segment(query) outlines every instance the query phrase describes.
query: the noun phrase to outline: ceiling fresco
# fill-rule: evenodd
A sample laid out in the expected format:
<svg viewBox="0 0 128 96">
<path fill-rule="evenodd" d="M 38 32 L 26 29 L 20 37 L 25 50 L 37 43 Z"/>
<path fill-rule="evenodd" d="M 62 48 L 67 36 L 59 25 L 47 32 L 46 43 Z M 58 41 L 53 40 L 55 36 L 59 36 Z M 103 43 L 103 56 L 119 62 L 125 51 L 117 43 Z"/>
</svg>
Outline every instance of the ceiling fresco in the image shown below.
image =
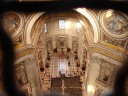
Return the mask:
<svg viewBox="0 0 128 96">
<path fill-rule="evenodd" d="M 118 38 L 122 38 L 127 37 L 128 33 L 128 19 L 126 15 L 120 12 L 111 10 L 106 10 L 105 12 L 104 10 L 101 14 L 100 19 L 100 24 L 104 31 L 104 32 L 113 37 Z"/>
</svg>

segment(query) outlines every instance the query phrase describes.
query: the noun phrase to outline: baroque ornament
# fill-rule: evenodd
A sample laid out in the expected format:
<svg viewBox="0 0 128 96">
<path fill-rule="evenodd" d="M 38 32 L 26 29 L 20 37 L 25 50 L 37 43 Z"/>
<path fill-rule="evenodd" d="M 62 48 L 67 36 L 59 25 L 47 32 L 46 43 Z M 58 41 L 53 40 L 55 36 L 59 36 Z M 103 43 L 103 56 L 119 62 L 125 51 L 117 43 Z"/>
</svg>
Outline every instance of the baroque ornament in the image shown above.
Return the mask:
<svg viewBox="0 0 128 96">
<path fill-rule="evenodd" d="M 128 32 L 128 20 L 127 16 L 123 13 L 117 11 L 109 10 L 105 10 L 107 11 L 103 11 L 100 16 L 100 24 L 104 31 L 104 32 L 113 37 L 118 38 L 123 38 L 127 36 Z"/>
<path fill-rule="evenodd" d="M 22 31 L 24 24 L 24 20 L 23 16 L 19 13 L 13 12 L 6 12 L 8 13 L 4 13 L 2 19 L 3 17 L 2 21 L 2 25 L 4 30 L 8 33 L 9 33 L 9 36 L 10 34 L 12 38 L 16 37 L 18 35 L 20 35 L 18 34 Z"/>
</svg>

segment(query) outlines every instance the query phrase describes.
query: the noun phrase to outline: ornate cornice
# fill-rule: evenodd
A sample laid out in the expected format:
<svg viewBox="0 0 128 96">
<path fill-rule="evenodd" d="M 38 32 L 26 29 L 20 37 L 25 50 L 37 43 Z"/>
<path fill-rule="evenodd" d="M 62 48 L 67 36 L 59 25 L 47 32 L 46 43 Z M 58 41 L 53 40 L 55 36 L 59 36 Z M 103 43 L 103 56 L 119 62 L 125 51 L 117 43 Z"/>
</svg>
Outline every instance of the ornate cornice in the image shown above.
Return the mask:
<svg viewBox="0 0 128 96">
<path fill-rule="evenodd" d="M 24 46 L 26 47 L 22 48 L 22 50 L 20 50 L 16 51 L 16 59 L 15 57 L 16 60 L 29 54 L 33 54 L 35 49 L 34 47 L 28 46 Z"/>
<path fill-rule="evenodd" d="M 94 56 L 91 58 L 91 62 L 99 64 L 101 64 L 102 60 L 101 62 L 102 59 L 96 56 Z"/>
<path fill-rule="evenodd" d="M 91 50 L 92 53 L 98 53 L 104 55 L 117 61 L 122 62 L 125 60 L 125 56 L 122 54 L 113 50 L 108 50 L 110 49 L 105 48 L 102 46 L 91 46 L 90 50 Z"/>
</svg>

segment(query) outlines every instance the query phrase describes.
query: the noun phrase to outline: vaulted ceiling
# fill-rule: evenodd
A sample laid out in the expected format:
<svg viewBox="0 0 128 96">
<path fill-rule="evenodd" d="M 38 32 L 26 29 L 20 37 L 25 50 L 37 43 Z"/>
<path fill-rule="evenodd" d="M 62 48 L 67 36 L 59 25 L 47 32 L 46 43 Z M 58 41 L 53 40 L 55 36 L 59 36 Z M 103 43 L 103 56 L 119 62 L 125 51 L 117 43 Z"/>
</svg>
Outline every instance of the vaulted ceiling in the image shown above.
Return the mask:
<svg viewBox="0 0 128 96">
<path fill-rule="evenodd" d="M 111 10 L 94 10 L 82 8 L 72 10 L 66 11 L 46 12 L 32 13 L 10 12 L 3 14 L 3 27 L 8 34 L 9 34 L 12 39 L 14 43 L 16 54 L 15 67 L 16 65 L 16 79 L 20 87 L 28 91 L 28 94 L 33 94 L 33 96 L 37 96 L 38 93 L 47 92 L 50 87 L 50 81 L 51 76 L 54 77 L 59 76 L 59 72 L 56 66 L 61 66 L 60 70 L 61 69 L 66 68 L 63 72 L 68 75 L 65 75 L 68 77 L 72 75 L 67 67 L 59 65 L 54 64 L 60 64 L 61 61 L 69 67 L 71 71 L 75 71 L 78 76 L 81 75 L 77 72 L 81 72 L 83 80 L 82 79 L 83 85 L 83 94 L 86 94 L 86 96 L 99 96 L 98 94 L 105 92 L 112 88 L 113 81 L 115 76 L 115 74 L 119 67 L 126 58 L 128 54 L 128 19 L 127 14 L 122 12 Z"/>
</svg>

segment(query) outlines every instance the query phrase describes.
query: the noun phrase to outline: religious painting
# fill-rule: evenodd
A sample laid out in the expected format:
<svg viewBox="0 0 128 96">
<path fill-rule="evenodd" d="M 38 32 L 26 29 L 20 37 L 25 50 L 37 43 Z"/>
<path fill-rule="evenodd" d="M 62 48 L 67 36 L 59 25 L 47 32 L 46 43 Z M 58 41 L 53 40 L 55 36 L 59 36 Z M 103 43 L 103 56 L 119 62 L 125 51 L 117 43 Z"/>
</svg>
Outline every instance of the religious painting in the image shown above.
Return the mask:
<svg viewBox="0 0 128 96">
<path fill-rule="evenodd" d="M 112 83 L 113 78 L 114 80 L 114 70 L 115 72 L 113 65 L 112 67 L 113 64 L 106 63 L 102 63 L 100 70 L 100 72 L 98 78 L 97 77 L 98 83 L 99 83 L 105 86 L 110 86 Z"/>
<path fill-rule="evenodd" d="M 107 29 L 111 31 L 109 32 L 112 32 L 114 34 L 121 34 L 125 33 L 128 29 L 128 24 L 127 26 L 128 22 L 127 19 L 122 15 L 116 12 L 111 12 L 113 13 L 108 12 L 110 13 L 106 13 L 104 19 L 104 23 Z M 112 14 L 108 16 L 107 15 L 107 14 Z"/>
<path fill-rule="evenodd" d="M 19 86 L 21 86 L 25 85 L 28 81 L 27 77 L 24 66 L 22 65 L 18 65 L 15 70 L 17 70 L 15 72 L 16 74 L 15 75 L 16 81 Z"/>
<path fill-rule="evenodd" d="M 60 48 L 64 48 L 66 45 L 66 38 L 64 37 L 59 37 L 58 40 L 58 45 Z"/>
<path fill-rule="evenodd" d="M 24 19 L 22 15 L 22 14 L 14 12 L 6 12 L 5 14 L 4 12 L 2 19 L 2 23 L 3 29 L 13 37 L 14 37 L 19 34 L 19 31 L 20 33 L 22 29 L 24 24 Z"/>
<path fill-rule="evenodd" d="M 5 32 L 10 32 L 10 34 L 16 31 L 18 28 L 20 24 L 20 19 L 16 14 L 12 13 L 8 13 L 7 15 L 6 13 L 3 19 L 3 23 L 4 29 L 7 31 Z"/>
<path fill-rule="evenodd" d="M 67 46 L 67 38 L 62 36 L 61 38 L 61 36 L 57 38 L 57 47 L 62 48 L 66 48 Z"/>
<path fill-rule="evenodd" d="M 101 26 L 105 32 L 114 37 L 117 37 L 119 35 L 118 39 L 119 38 L 122 38 L 127 36 L 128 28 L 128 22 L 127 15 L 121 12 L 112 10 L 106 10 L 105 12 L 104 10 L 101 14 L 100 20 Z"/>
</svg>

